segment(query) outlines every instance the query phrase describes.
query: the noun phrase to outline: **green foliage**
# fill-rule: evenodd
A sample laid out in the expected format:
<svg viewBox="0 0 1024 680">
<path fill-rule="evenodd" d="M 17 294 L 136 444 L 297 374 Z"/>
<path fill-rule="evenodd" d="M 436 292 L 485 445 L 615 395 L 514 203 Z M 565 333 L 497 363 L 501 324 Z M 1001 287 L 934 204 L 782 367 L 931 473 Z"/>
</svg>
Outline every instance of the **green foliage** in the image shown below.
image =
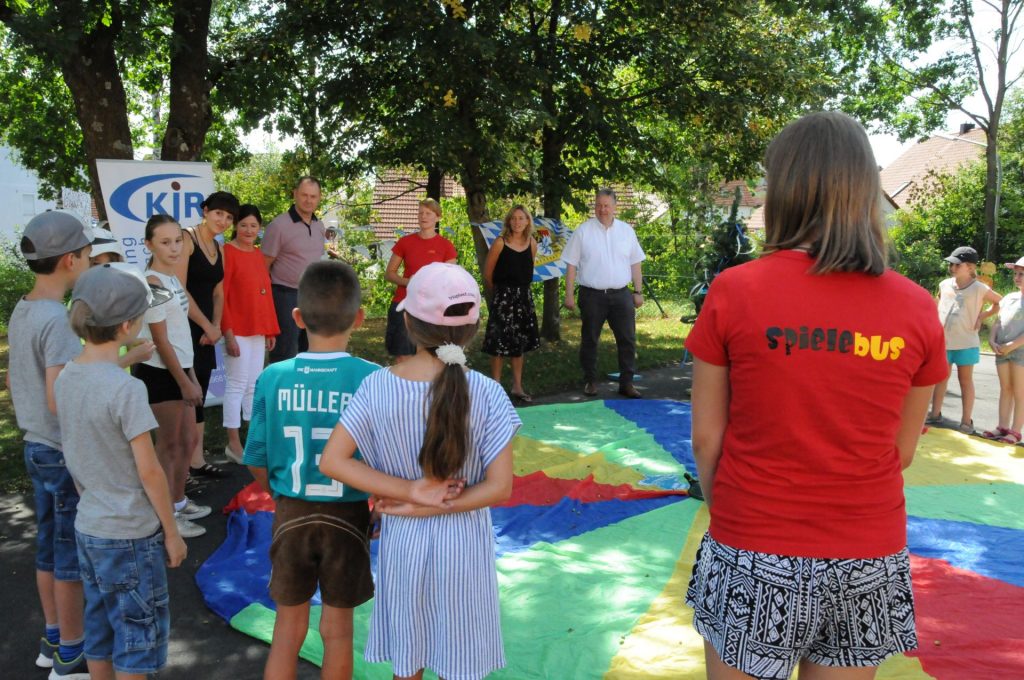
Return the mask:
<svg viewBox="0 0 1024 680">
<path fill-rule="evenodd" d="M 946 273 L 941 259 L 958 246 L 970 245 L 982 253 L 986 251 L 987 239 L 985 224 L 985 194 L 986 174 L 983 162 L 977 162 L 952 175 L 931 176 L 916 189 L 914 208 L 897 214 L 897 225 L 890 231 L 897 256 L 896 269 L 931 290 Z M 1006 114 L 1007 119 L 1002 131 L 1004 189 L 1000 209 L 1000 226 L 992 257 L 996 264 L 1015 260 L 1024 254 L 1024 94 L 1016 93 L 1009 101 Z"/>
<path fill-rule="evenodd" d="M 266 223 L 289 208 L 292 202 L 292 193 L 295 177 L 284 175 L 281 153 L 271 152 L 260 154 L 255 154 L 245 163 L 229 170 L 216 168 L 214 174 L 215 185 L 221 190 L 228 191 L 236 195 L 242 203 L 251 203 L 260 208 Z"/>
<path fill-rule="evenodd" d="M 371 229 L 343 228 L 335 246 L 342 259 L 353 267 L 359 276 L 362 293 L 362 305 L 368 317 L 385 317 L 395 290 L 394 285 L 384 279 L 384 272 L 387 264 L 386 253 L 382 253 L 382 245 L 376 241 Z"/>
<path fill-rule="evenodd" d="M 84 150 L 81 130 L 75 119 L 74 102 L 61 74 L 53 65 L 19 44 L 16 35 L 0 24 L 0 52 L 5 55 L 0 61 L 0 89 L 4 94 L 0 99 L 0 142 L 16 150 L 19 163 L 36 172 L 40 179 L 39 197 L 52 200 L 59 196 L 62 187 L 86 191 L 88 182 L 84 172 Z"/>
<path fill-rule="evenodd" d="M 927 220 L 919 214 L 900 211 L 896 217 L 897 223 L 889 232 L 895 255 L 892 264 L 895 270 L 911 279 L 929 291 L 937 290 L 939 282 L 948 276 L 943 258 L 953 249 L 944 250 L 929 236 L 929 226 Z"/>
<path fill-rule="evenodd" d="M 17 245 L 14 241 L 4 238 L 0 238 L 0 332 L 6 335 L 6 325 L 18 300 L 30 290 L 34 284 L 34 277 L 21 256 Z"/>
</svg>

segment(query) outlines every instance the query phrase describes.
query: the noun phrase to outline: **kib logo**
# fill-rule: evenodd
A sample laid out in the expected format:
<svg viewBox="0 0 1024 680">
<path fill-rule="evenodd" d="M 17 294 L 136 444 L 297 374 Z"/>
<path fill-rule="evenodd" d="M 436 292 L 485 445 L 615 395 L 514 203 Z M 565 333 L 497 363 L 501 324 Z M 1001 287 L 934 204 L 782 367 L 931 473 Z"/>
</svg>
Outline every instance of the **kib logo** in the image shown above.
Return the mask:
<svg viewBox="0 0 1024 680">
<path fill-rule="evenodd" d="M 125 182 L 116 188 L 110 195 L 110 208 L 124 218 L 137 222 L 144 222 L 153 214 L 166 214 L 181 222 L 188 222 L 202 217 L 201 203 L 205 199 L 202 192 L 188 190 L 189 185 L 203 183 L 204 179 L 196 175 L 177 173 L 165 173 L 134 178 Z"/>
</svg>

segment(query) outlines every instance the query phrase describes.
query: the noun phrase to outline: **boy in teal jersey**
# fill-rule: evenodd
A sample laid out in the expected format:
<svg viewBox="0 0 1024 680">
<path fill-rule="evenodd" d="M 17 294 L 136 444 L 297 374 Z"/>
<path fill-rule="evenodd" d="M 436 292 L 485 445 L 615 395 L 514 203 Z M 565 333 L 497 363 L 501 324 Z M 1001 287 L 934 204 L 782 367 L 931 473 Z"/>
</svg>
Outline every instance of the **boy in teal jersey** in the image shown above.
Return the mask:
<svg viewBox="0 0 1024 680">
<path fill-rule="evenodd" d="M 353 608 L 369 600 L 373 594 L 368 542 L 370 523 L 367 494 L 326 477 L 318 470 L 321 452 L 340 415 L 365 377 L 380 367 L 345 352 L 352 331 L 363 323 L 358 277 L 352 267 L 336 261 L 321 261 L 308 266 L 299 283 L 297 306 L 292 313 L 297 325 L 308 332 L 309 349 L 292 359 L 268 365 L 257 380 L 250 426 L 243 459 L 257 481 L 275 497 L 276 507 L 271 548 L 272 573 L 269 590 L 278 610 L 264 678 L 295 678 L 298 655 L 309 625 L 310 601 L 319 585 L 323 604 L 319 627 L 324 649 L 321 678 L 351 678 L 353 665 Z"/>
</svg>

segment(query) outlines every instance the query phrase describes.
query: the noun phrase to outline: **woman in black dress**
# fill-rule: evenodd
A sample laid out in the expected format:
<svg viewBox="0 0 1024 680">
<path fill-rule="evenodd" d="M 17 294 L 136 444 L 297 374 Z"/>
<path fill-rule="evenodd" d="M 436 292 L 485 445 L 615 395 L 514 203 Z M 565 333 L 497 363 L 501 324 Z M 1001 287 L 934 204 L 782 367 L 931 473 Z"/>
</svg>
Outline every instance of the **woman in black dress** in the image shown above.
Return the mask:
<svg viewBox="0 0 1024 680">
<path fill-rule="evenodd" d="M 522 384 L 524 353 L 539 348 L 539 337 L 534 303 L 530 285 L 533 279 L 534 260 L 537 250 L 537 243 L 532 236 L 533 224 L 532 216 L 524 206 L 516 205 L 506 215 L 501 233 L 490 248 L 484 267 L 484 283 L 492 293 L 489 315 L 482 351 L 492 356 L 491 365 L 493 378 L 500 383 L 505 357 L 509 357 L 512 368 L 513 382 L 510 396 L 527 403 L 533 400 L 525 391 Z"/>
<path fill-rule="evenodd" d="M 215 346 L 221 339 L 220 325 L 223 308 L 223 289 L 224 267 L 221 247 L 216 239 L 234 224 L 240 206 L 237 197 L 227 192 L 220 191 L 210 194 L 201 205 L 204 217 L 200 225 L 184 229 L 183 249 L 176 274 L 189 295 L 189 319 L 194 351 L 194 370 L 205 400 L 216 361 Z M 194 476 L 223 476 L 225 471 L 205 461 L 203 440 L 204 424 L 204 408 L 201 404 L 196 407 L 197 443 L 190 460 L 190 474 Z"/>
</svg>

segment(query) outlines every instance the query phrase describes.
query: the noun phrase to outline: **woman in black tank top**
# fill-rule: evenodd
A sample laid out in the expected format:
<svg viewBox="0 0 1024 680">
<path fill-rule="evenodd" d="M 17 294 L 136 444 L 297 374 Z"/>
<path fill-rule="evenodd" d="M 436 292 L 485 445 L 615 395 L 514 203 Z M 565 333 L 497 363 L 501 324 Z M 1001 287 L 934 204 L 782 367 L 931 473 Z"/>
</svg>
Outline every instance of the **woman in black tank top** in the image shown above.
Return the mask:
<svg viewBox="0 0 1024 680">
<path fill-rule="evenodd" d="M 190 298 L 189 320 L 194 352 L 194 369 L 205 399 L 216 363 L 215 346 L 221 339 L 220 325 L 223 306 L 222 282 L 224 277 L 223 254 L 216 238 L 233 225 L 239 209 L 239 200 L 228 192 L 214 192 L 202 204 L 204 219 L 198 226 L 183 230 L 187 236 L 184 240 L 182 256 L 177 268 L 177 275 Z M 201 403 L 196 409 L 197 444 L 190 461 L 190 474 L 198 476 L 223 476 L 225 471 L 206 462 L 204 455 L 204 408 Z"/>
<path fill-rule="evenodd" d="M 506 215 L 502 232 L 489 251 L 484 270 L 485 283 L 493 293 L 483 347 L 484 352 L 491 355 L 492 377 L 500 383 L 505 357 L 509 357 L 512 368 L 513 380 L 510 396 L 521 401 L 529 402 L 533 399 L 523 388 L 522 381 L 524 353 L 539 348 L 539 334 L 531 288 L 537 244 L 532 235 L 533 219 L 523 205 L 516 205 Z"/>
</svg>

